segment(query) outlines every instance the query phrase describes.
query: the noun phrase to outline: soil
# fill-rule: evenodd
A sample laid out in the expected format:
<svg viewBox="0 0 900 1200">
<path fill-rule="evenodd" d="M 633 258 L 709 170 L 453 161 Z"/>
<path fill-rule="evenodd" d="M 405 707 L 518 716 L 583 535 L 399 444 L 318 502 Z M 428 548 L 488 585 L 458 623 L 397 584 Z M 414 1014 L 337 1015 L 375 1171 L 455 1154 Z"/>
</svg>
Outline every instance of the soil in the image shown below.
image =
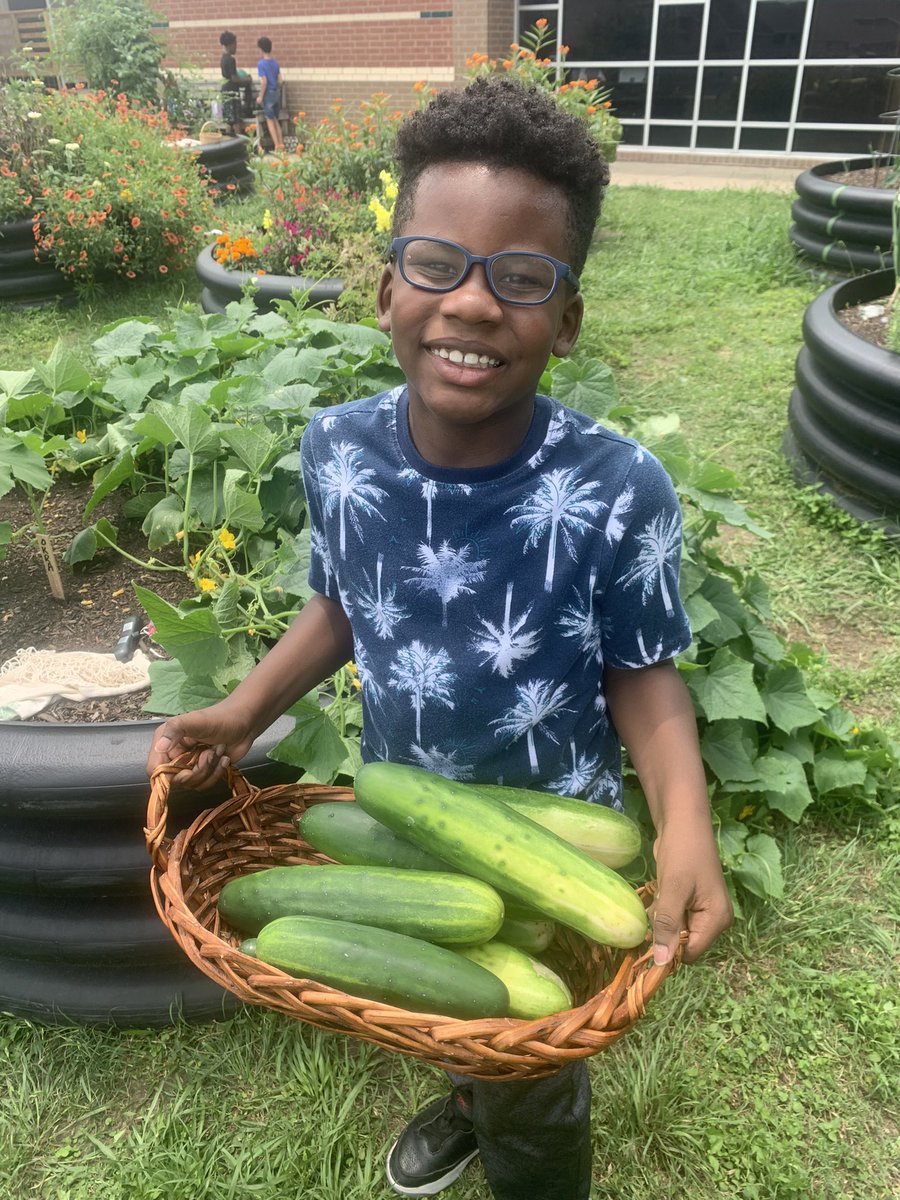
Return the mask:
<svg viewBox="0 0 900 1200">
<path fill-rule="evenodd" d="M 831 181 L 842 184 L 861 187 L 868 187 L 892 190 L 897 189 L 897 182 L 888 182 L 888 168 L 881 166 L 831 174 L 823 177 Z"/>
<path fill-rule="evenodd" d="M 43 511 L 43 521 L 52 543 L 66 599 L 53 598 L 43 562 L 32 539 L 22 535 L 14 540 L 0 566 L 0 665 L 25 648 L 86 651 L 111 653 L 129 616 L 138 618 L 147 621 L 133 590 L 134 583 L 147 587 L 175 605 L 191 593 L 190 585 L 180 575 L 142 569 L 112 550 L 100 551 L 92 561 L 71 568 L 62 561 L 73 536 L 83 528 L 82 512 L 93 491 L 91 482 L 62 476 L 49 491 Z M 145 690 L 86 702 L 57 701 L 34 716 L 34 720 L 66 723 L 148 719 L 143 707 L 149 693 Z M 117 529 L 119 544 L 137 557 L 147 559 L 148 551 L 139 524 L 123 518 L 119 510 L 126 497 L 110 496 L 93 511 L 91 521 L 105 515 Z M 14 492 L 0 498 L 0 521 L 9 521 L 16 530 L 32 521 L 29 505 Z M 150 640 L 143 636 L 140 645 L 150 654 Z"/>
</svg>

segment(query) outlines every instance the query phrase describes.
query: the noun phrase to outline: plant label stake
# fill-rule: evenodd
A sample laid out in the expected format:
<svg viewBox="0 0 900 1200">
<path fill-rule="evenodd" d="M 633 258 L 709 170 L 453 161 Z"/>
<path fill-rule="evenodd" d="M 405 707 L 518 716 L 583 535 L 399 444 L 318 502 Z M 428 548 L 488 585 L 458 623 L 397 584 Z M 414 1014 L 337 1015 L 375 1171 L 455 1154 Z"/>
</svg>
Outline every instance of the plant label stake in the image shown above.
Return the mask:
<svg viewBox="0 0 900 1200">
<path fill-rule="evenodd" d="M 61 601 L 66 599 L 64 589 L 50 535 L 39 532 L 35 535 L 39 550 L 48 579 L 51 593 L 54 598 Z"/>
</svg>

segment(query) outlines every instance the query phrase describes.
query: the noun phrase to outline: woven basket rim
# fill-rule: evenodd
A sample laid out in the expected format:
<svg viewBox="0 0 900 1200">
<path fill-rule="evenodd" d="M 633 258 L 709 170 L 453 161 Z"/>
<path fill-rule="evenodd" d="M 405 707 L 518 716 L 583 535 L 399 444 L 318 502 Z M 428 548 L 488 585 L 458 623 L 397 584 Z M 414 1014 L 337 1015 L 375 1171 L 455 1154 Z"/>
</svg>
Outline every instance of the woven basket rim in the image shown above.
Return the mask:
<svg viewBox="0 0 900 1200">
<path fill-rule="evenodd" d="M 157 768 L 153 775 L 145 835 L 152 861 L 151 892 L 159 915 L 183 951 L 204 974 L 248 1004 L 261 1005 L 329 1031 L 341 1032 L 473 1077 L 495 1079 L 537 1078 L 553 1072 L 570 1060 L 591 1056 L 625 1033 L 644 1014 L 646 1003 L 680 963 L 681 951 L 665 966 L 654 965 L 650 943 L 626 952 L 598 946 L 563 928 L 559 936 L 566 943 L 587 947 L 596 971 L 607 971 L 604 987 L 573 1008 L 531 1021 L 508 1017 L 469 1020 L 408 1010 L 357 997 L 316 981 L 299 979 L 241 953 L 223 934 L 209 886 L 195 876 L 185 879 L 183 867 L 204 839 L 216 840 L 233 825 L 252 852 L 252 868 L 276 865 L 260 848 L 254 825 L 268 838 L 276 835 L 265 825 L 280 806 L 353 799 L 352 789 L 314 784 L 290 784 L 258 789 L 233 768 L 229 771 L 230 798 L 201 813 L 171 840 L 166 836 L 167 800 L 172 777 L 190 760 L 181 759 Z M 311 864 L 333 861 L 307 847 L 293 828 L 291 840 Z M 656 885 L 649 883 L 638 889 L 646 907 L 652 900 Z M 210 929 L 194 911 L 209 908 Z M 227 880 L 223 875 L 214 896 Z"/>
</svg>

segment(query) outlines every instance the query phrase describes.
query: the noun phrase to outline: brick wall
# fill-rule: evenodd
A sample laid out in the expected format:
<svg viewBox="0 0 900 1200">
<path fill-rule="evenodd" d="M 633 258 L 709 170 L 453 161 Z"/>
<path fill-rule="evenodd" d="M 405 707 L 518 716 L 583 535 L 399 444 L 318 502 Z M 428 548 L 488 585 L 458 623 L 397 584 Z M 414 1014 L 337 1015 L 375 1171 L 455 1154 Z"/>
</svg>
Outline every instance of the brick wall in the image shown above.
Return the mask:
<svg viewBox="0 0 900 1200">
<path fill-rule="evenodd" d="M 431 8 L 409 0 L 308 0 L 300 7 L 295 0 L 266 0 L 255 16 L 247 16 L 247 7 L 234 0 L 157 0 L 157 7 L 169 21 L 167 66 L 197 70 L 212 81 L 219 77 L 219 33 L 228 28 L 238 37 L 237 62 L 255 76 L 256 39 L 263 34 L 271 38 L 287 84 L 287 100 L 292 111 L 303 109 L 312 120 L 324 116 L 337 95 L 350 106 L 378 91 L 387 92 L 400 108 L 412 105 L 412 84 L 420 79 L 437 88 L 457 86 L 465 79 L 465 57 L 477 50 L 504 57 L 514 36 L 514 0 L 442 0 L 430 0 Z"/>
</svg>

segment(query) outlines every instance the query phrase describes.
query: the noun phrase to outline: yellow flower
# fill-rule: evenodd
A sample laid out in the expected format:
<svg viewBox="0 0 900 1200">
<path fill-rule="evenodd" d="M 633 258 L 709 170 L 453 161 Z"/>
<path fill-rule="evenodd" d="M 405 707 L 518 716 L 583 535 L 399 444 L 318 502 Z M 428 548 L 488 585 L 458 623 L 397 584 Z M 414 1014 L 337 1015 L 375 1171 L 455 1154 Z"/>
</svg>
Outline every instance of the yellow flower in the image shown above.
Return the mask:
<svg viewBox="0 0 900 1200">
<path fill-rule="evenodd" d="M 127 188 L 122 189 L 119 194 L 121 199 L 125 200 L 127 202 L 131 202 L 133 198 L 133 195 L 130 189 L 126 187 Z"/>
<path fill-rule="evenodd" d="M 185 532 L 183 529 L 176 532 L 176 540 L 180 541 L 184 539 Z"/>
<path fill-rule="evenodd" d="M 202 551 L 199 551 L 189 556 L 189 562 L 191 566 L 196 566 L 200 560 L 202 556 Z"/>
<path fill-rule="evenodd" d="M 269 209 L 266 209 L 263 215 L 262 224 L 264 230 L 267 231 L 271 229 L 273 223 L 271 214 Z"/>
<path fill-rule="evenodd" d="M 351 661 L 346 664 L 346 669 L 354 676 L 358 676 L 358 669 L 356 663 Z"/>
<path fill-rule="evenodd" d="M 755 806 L 748 804 L 739 811 L 737 819 L 742 821 L 751 815 L 752 815 L 755 810 Z"/>
<path fill-rule="evenodd" d="M 236 541 L 235 537 L 226 527 L 219 531 L 218 537 L 219 541 L 225 550 L 230 551 L 234 550 L 236 546 Z"/>
<path fill-rule="evenodd" d="M 391 229 L 392 214 L 377 197 L 373 197 L 368 204 L 368 209 L 374 214 L 376 223 L 376 229 L 380 232 L 387 232 Z"/>
<path fill-rule="evenodd" d="M 202 578 L 197 582 L 202 592 L 210 592 L 215 589 L 217 585 L 212 579 L 206 578 Z"/>
<path fill-rule="evenodd" d="M 85 444 L 87 439 L 86 431 L 83 429 L 76 431 L 75 436 L 81 444 Z"/>
</svg>

